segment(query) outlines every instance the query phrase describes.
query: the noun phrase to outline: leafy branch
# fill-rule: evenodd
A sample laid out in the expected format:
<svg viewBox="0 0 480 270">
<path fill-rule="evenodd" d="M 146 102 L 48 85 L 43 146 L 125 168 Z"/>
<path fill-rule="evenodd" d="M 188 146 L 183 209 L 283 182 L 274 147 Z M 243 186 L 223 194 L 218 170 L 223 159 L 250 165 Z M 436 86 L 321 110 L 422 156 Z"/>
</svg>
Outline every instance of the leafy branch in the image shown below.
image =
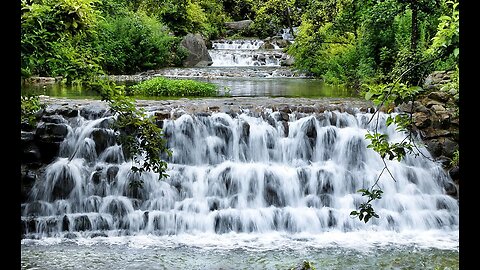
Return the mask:
<svg viewBox="0 0 480 270">
<path fill-rule="evenodd" d="M 362 220 L 366 223 L 373 217 L 379 218 L 378 214 L 375 212 L 371 204 L 372 200 L 380 199 L 382 196 L 383 191 L 379 189 L 372 189 L 371 191 L 367 189 L 361 189 L 356 192 L 362 192 L 362 196 L 367 196 L 368 198 L 367 202 L 361 204 L 358 211 L 355 210 L 350 213 L 351 216 L 358 216 L 359 220 L 362 221 Z"/>
<path fill-rule="evenodd" d="M 166 147 L 166 140 L 163 135 L 162 128 L 158 127 L 153 116 L 148 116 L 144 109 L 136 107 L 134 99 L 125 95 L 124 90 L 124 86 L 118 86 L 113 82 L 106 79 L 99 79 L 90 83 L 90 86 L 99 92 L 103 100 L 109 104 L 111 110 L 117 117 L 113 128 L 117 135 L 117 139 L 121 145 L 126 157 L 132 158 L 132 172 L 141 174 L 147 171 L 152 171 L 159 174 L 159 179 L 166 178 L 167 163 L 161 157 L 165 154 L 171 156 L 171 150 Z M 135 188 L 142 187 L 144 181 L 137 179 L 130 182 L 130 187 Z"/>
</svg>

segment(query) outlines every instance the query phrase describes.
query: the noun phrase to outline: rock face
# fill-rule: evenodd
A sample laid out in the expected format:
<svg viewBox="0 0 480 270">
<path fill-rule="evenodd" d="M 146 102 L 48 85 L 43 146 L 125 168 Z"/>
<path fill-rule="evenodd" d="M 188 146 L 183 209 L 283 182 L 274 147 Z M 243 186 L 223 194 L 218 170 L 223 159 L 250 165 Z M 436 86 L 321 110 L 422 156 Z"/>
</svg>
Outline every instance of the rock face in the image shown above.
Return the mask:
<svg viewBox="0 0 480 270">
<path fill-rule="evenodd" d="M 459 166 L 451 167 L 450 163 L 459 147 L 459 126 L 458 103 L 458 94 L 452 89 L 448 89 L 448 84 L 451 80 L 451 72 L 437 71 L 429 75 L 426 79 L 423 88 L 427 91 L 419 96 L 414 103 L 403 104 L 398 108 L 404 112 L 413 112 L 414 129 L 421 137 L 432 157 L 440 161 L 444 164 L 444 168 L 451 173 L 452 179 L 458 184 L 458 176 Z"/>
<path fill-rule="evenodd" d="M 185 67 L 204 67 L 212 65 L 213 63 L 212 59 L 208 52 L 206 44 L 204 40 L 200 34 L 194 34 L 188 33 L 181 42 L 181 45 L 188 50 L 188 55 L 182 64 Z"/>
</svg>

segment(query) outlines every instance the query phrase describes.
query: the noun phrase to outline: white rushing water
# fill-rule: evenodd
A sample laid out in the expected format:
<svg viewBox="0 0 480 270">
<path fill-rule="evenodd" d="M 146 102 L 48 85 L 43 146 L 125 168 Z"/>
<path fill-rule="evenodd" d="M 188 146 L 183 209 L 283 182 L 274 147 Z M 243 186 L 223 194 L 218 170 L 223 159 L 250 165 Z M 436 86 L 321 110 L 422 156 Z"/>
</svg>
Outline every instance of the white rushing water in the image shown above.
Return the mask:
<svg viewBox="0 0 480 270">
<path fill-rule="evenodd" d="M 130 171 L 131 161 L 125 160 L 121 146 L 115 144 L 113 131 L 107 127 L 112 118 L 86 120 L 80 116 L 71 119 L 69 134 L 61 147 L 60 156 L 46 168 L 44 175 L 35 182 L 29 201 L 22 205 L 22 227 L 25 243 L 39 239 L 45 244 L 54 244 L 73 237 L 78 243 L 109 242 L 131 243 L 138 246 L 181 244 L 203 247 L 227 248 L 318 247 L 338 246 L 363 248 L 394 244 L 401 244 L 444 249 L 458 249 L 459 206 L 456 199 L 446 195 L 444 186 L 452 181 L 439 164 L 420 156 L 408 155 L 403 162 L 386 161 L 395 181 L 386 173 L 380 178 L 379 187 L 384 191 L 383 198 L 372 204 L 380 218 L 374 218 L 366 224 L 348 214 L 366 200 L 356 190 L 371 187 L 384 165 L 377 153 L 366 147 L 368 143 L 364 138 L 367 129 L 372 130 L 374 123 L 366 124 L 372 114 L 366 113 L 326 112 L 301 118 L 294 113 L 289 114 L 265 111 L 259 115 L 244 113 L 235 117 L 222 113 L 191 115 L 185 114 L 174 120 L 164 120 L 163 129 L 173 155 L 168 160 L 168 178 L 160 182 L 156 173 L 145 173 L 139 176 Z M 394 130 L 396 126 L 385 127 L 386 114 L 381 114 L 380 131 L 387 133 L 390 141 L 399 142 L 405 135 Z M 143 180 L 143 188 L 130 188 L 129 183 L 138 176 Z M 428 155 L 424 148 L 420 148 L 424 154 Z"/>
<path fill-rule="evenodd" d="M 235 67 L 258 66 L 275 66 L 280 67 L 282 59 L 283 61 L 290 57 L 286 54 L 275 44 L 270 45 L 274 47 L 270 49 L 261 49 L 265 42 L 261 40 L 217 40 L 212 42 L 212 48 L 209 52 L 213 62 L 212 67 L 230 67 L 235 66 Z"/>
</svg>

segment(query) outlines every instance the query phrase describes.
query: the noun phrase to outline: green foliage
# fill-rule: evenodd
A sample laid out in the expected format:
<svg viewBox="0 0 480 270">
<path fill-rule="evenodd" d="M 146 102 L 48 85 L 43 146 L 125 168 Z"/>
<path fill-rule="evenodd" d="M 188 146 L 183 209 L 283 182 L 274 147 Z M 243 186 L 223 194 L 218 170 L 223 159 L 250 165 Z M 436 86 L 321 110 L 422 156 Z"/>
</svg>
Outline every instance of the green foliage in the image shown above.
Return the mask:
<svg viewBox="0 0 480 270">
<path fill-rule="evenodd" d="M 100 62 L 103 68 L 110 73 L 117 74 L 131 74 L 142 71 L 174 65 L 179 65 L 186 54 L 179 45 L 181 39 L 170 35 L 167 29 L 155 19 L 141 12 L 135 13 L 130 11 L 115 17 L 108 17 L 99 24 L 98 35 L 98 39 L 96 43 L 96 50 L 104 57 Z"/>
<path fill-rule="evenodd" d="M 456 150 L 455 151 L 453 155 L 453 157 L 450 163 L 451 168 L 452 167 L 460 165 L 459 164 L 459 151 L 458 149 Z"/>
<path fill-rule="evenodd" d="M 458 0 L 454 1 L 446 1 L 445 4 L 449 8 L 448 13 L 443 15 L 439 18 L 439 22 L 435 36 L 432 38 L 433 42 L 426 52 L 429 55 L 440 54 L 445 55 L 452 54 L 454 58 L 458 59 L 459 51 L 459 17 Z"/>
<path fill-rule="evenodd" d="M 216 39 L 224 35 L 226 31 L 224 24 L 228 19 L 228 14 L 224 11 L 224 7 L 222 4 L 222 0 L 199 0 L 199 6 L 203 11 L 205 15 L 205 20 L 202 27 L 199 31 L 204 37 L 211 40 Z"/>
<path fill-rule="evenodd" d="M 36 115 L 36 113 L 44 107 L 44 104 L 41 104 L 38 96 L 21 95 L 21 123 L 25 124 L 32 127 L 36 124 L 37 120 Z"/>
<path fill-rule="evenodd" d="M 156 17 L 162 22 L 177 36 L 183 36 L 189 33 L 199 33 L 208 38 L 215 38 L 224 32 L 224 23 L 227 17 L 222 8 L 222 4 L 220 0 L 206 1 L 208 0 L 143 0 L 139 5 L 139 10 L 145 11 L 146 13 Z"/>
<path fill-rule="evenodd" d="M 295 67 L 301 70 L 322 78 L 329 84 L 345 84 L 359 89 L 363 83 L 386 83 L 397 77 L 417 63 L 425 60 L 424 52 L 429 45 L 430 39 L 434 34 L 437 22 L 436 17 L 440 10 L 434 0 L 408 1 L 389 0 L 383 1 L 359 1 L 345 0 L 339 1 L 329 0 L 323 1 L 316 0 L 310 1 L 304 8 L 300 27 L 294 44 L 287 51 L 295 57 Z M 402 76 L 402 82 L 413 85 L 418 84 L 428 71 L 426 66 L 417 66 L 406 76 Z M 414 8 L 416 16 L 412 16 Z"/>
<path fill-rule="evenodd" d="M 365 92 L 365 100 L 372 100 L 375 105 L 382 105 L 386 107 L 393 105 L 397 105 L 411 100 L 417 95 L 423 91 L 423 88 L 416 86 L 408 86 L 408 84 L 392 82 L 394 83 L 373 85 L 371 84 L 367 85 L 367 84 L 362 85 Z"/>
<path fill-rule="evenodd" d="M 80 76 L 84 76 L 99 69 L 94 55 L 89 47 L 88 41 L 95 35 L 95 29 L 98 19 L 98 11 L 94 9 L 97 0 L 79 0 L 31 1 L 22 0 L 21 5 L 22 9 L 21 18 L 21 67 L 23 76 L 37 75 L 42 76 L 62 76 L 69 82 Z"/>
<path fill-rule="evenodd" d="M 387 158 L 390 160 L 396 159 L 400 161 L 404 158 L 408 150 L 409 152 L 413 151 L 413 146 L 411 143 L 404 141 L 397 143 L 392 143 L 388 142 L 388 137 L 386 134 L 376 133 L 378 132 L 372 133 L 368 132 L 364 137 L 372 142 L 366 147 L 372 149 L 380 155 L 382 159 Z"/>
<path fill-rule="evenodd" d="M 282 29 L 300 25 L 301 9 L 305 6 L 304 1 L 290 0 L 267 0 L 265 1 L 256 1 L 253 6 L 255 13 L 252 24 L 249 30 L 250 34 L 260 38 L 264 38 L 276 35 Z"/>
<path fill-rule="evenodd" d="M 361 204 L 358 211 L 355 210 L 350 213 L 351 216 L 355 217 L 359 216 L 358 217 L 361 222 L 363 220 L 366 224 L 372 217 L 379 218 L 379 216 L 374 210 L 371 204 L 373 200 L 381 199 L 383 191 L 379 189 L 372 189 L 371 191 L 367 189 L 361 189 L 356 192 L 361 192 L 363 196 L 367 196 L 368 198 L 367 202 Z"/>
<path fill-rule="evenodd" d="M 132 86 L 127 90 L 129 95 L 158 96 L 216 96 L 218 92 L 215 84 L 204 82 L 197 81 L 193 80 L 175 79 L 170 79 L 162 77 L 157 77 L 152 79 L 144 81 Z"/>
</svg>

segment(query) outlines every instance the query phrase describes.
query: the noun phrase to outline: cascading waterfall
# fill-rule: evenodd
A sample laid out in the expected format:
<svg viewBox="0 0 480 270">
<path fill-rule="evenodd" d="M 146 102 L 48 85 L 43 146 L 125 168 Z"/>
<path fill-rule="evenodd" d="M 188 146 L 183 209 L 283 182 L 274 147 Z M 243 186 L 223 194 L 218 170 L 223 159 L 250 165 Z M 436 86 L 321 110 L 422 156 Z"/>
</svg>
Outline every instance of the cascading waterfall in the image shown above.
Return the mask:
<svg viewBox="0 0 480 270">
<path fill-rule="evenodd" d="M 262 45 L 264 45 L 264 41 L 260 40 L 217 40 L 212 42 L 212 48 L 209 52 L 213 62 L 212 67 L 235 66 L 280 66 L 280 62 L 288 57 L 277 45 L 272 44 L 273 48 L 268 50 L 262 49 Z"/>
<path fill-rule="evenodd" d="M 320 234 L 333 231 L 344 233 L 370 230 L 396 232 L 413 231 L 457 231 L 459 222 L 458 200 L 445 194 L 444 186 L 452 181 L 439 164 L 420 156 L 408 155 L 402 162 L 386 161 L 390 171 L 395 177 L 395 182 L 385 172 L 377 183 L 384 192 L 382 199 L 374 202 L 373 206 L 380 217 L 366 224 L 348 214 L 366 200 L 356 190 L 371 187 L 383 167 L 383 162 L 376 152 L 366 147 L 368 143 L 364 138 L 367 129 L 372 130 L 375 121 L 367 123 L 372 114 L 331 111 L 302 117 L 294 113 L 290 114 L 268 111 L 262 113 L 244 113 L 233 116 L 225 113 L 199 114 L 184 114 L 176 119 L 163 120 L 163 129 L 173 156 L 167 157 L 169 178 L 159 181 L 156 173 L 134 173 L 130 171 L 131 161 L 125 159 L 121 146 L 115 143 L 113 130 L 109 129 L 112 116 L 89 121 L 80 116 L 69 119 L 70 132 L 61 146 L 59 157 L 46 168 L 44 174 L 34 184 L 28 202 L 22 204 L 22 229 L 24 238 L 117 236 L 126 235 L 193 235 L 201 233 L 220 235 L 230 233 L 262 234 L 276 232 L 292 234 L 303 233 Z M 405 135 L 396 131 L 394 126 L 385 127 L 386 114 L 380 114 L 379 131 L 387 133 L 391 141 L 401 141 Z M 143 187 L 130 186 L 132 180 L 143 179 Z M 429 156 L 427 150 L 420 148 L 424 155 Z"/>
</svg>

